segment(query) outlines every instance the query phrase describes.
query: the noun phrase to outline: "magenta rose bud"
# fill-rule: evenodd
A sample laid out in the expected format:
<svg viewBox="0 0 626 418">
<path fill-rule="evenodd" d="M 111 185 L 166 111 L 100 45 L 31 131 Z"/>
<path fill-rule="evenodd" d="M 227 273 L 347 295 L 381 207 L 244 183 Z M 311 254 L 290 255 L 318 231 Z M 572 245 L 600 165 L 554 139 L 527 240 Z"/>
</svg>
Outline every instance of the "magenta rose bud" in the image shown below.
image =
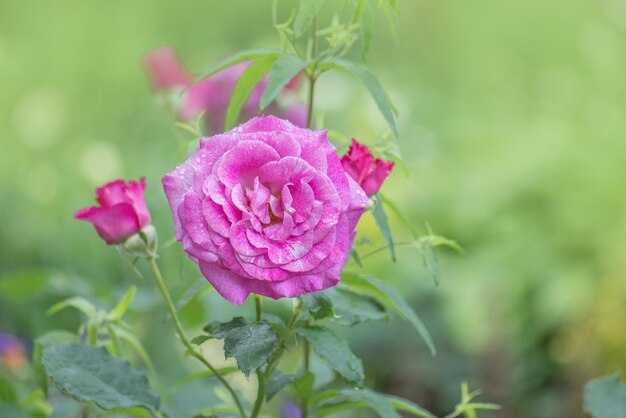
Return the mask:
<svg viewBox="0 0 626 418">
<path fill-rule="evenodd" d="M 138 232 L 150 223 L 150 215 L 144 199 L 145 180 L 143 176 L 138 182 L 130 181 L 126 183 L 122 180 L 116 180 L 96 189 L 96 199 L 99 205 L 77 211 L 74 218 L 87 221 L 92 223 L 100 237 L 105 240 L 107 244 L 119 244 Z"/>
<path fill-rule="evenodd" d="M 375 158 L 367 147 L 361 144 L 353 138 L 351 146 L 347 153 L 341 159 L 341 163 L 344 169 L 363 189 L 368 196 L 372 196 L 376 194 L 390 173 L 394 166 L 394 162 L 384 160 Z"/>
<path fill-rule="evenodd" d="M 192 82 L 193 78 L 189 75 L 184 67 L 179 60 L 174 47 L 164 47 L 151 51 L 144 59 L 144 65 L 149 77 L 153 88 L 158 91 L 177 89 L 182 89 Z"/>
<path fill-rule="evenodd" d="M 203 274 L 223 297 L 235 304 L 241 304 L 251 292 L 273 298 L 292 297 L 328 288 L 338 283 L 341 271 L 348 258 L 356 231 L 355 227 L 367 203 L 367 196 L 354 180 L 347 176 L 325 131 L 313 131 L 296 127 L 288 121 L 272 116 L 259 116 L 226 133 L 201 139 L 199 148 L 188 160 L 161 179 L 173 213 L 176 235 L 191 259 L 198 263 Z"/>
</svg>

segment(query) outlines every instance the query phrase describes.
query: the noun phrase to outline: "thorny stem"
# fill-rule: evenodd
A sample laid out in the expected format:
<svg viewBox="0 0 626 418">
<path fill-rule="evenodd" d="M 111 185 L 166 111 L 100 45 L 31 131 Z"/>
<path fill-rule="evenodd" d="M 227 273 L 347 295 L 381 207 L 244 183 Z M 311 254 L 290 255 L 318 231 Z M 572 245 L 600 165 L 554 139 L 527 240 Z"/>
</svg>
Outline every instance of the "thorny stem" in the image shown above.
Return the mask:
<svg viewBox="0 0 626 418">
<path fill-rule="evenodd" d="M 237 407 L 242 418 L 248 418 L 240 400 L 233 388 L 225 379 L 192 345 L 186 334 L 178 317 L 176 309 L 169 292 L 166 286 L 155 258 L 149 258 L 148 261 L 156 283 L 163 296 L 175 327 L 181 341 L 188 351 L 188 353 L 200 361 L 217 377 L 220 382 L 230 394 Z"/>
</svg>

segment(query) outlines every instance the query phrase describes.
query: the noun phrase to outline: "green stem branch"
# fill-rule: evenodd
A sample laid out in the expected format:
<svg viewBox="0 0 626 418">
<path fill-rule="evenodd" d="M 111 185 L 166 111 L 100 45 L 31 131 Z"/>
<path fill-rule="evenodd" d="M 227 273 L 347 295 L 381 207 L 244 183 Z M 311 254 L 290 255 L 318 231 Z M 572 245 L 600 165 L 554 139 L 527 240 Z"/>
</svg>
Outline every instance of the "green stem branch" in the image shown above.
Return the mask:
<svg viewBox="0 0 626 418">
<path fill-rule="evenodd" d="M 202 363 L 217 377 L 220 382 L 230 394 L 237 407 L 242 418 L 247 418 L 244 408 L 235 391 L 225 378 L 194 348 L 187 336 L 178 317 L 176 309 L 169 292 L 166 286 L 155 258 L 149 258 L 148 262 L 152 271 L 155 281 L 160 291 L 163 296 L 175 327 L 181 341 L 186 348 L 189 354 L 194 357 Z"/>
</svg>

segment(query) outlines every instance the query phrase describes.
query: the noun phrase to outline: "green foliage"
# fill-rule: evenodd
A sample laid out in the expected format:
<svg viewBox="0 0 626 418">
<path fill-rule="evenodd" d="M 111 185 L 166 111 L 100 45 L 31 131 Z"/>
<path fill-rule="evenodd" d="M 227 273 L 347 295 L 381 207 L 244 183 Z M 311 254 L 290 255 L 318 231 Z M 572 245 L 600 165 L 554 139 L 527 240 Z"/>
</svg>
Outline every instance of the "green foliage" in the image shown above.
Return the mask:
<svg viewBox="0 0 626 418">
<path fill-rule="evenodd" d="M 325 399 L 319 405 L 316 414 L 316 418 L 322 418 L 326 416 L 346 410 L 361 408 L 369 408 L 376 412 L 382 418 L 399 418 L 401 417 L 397 410 L 403 411 L 415 416 L 425 418 L 436 418 L 434 415 L 425 409 L 409 401 L 399 398 L 378 393 L 368 389 L 358 390 L 348 389 L 326 391 L 320 396 Z"/>
<path fill-rule="evenodd" d="M 264 48 L 258 48 L 254 49 L 251 49 L 238 52 L 220 61 L 203 72 L 194 82 L 194 85 L 206 78 L 228 67 L 246 61 L 270 57 L 278 57 L 283 55 L 282 51 L 276 49 Z"/>
<path fill-rule="evenodd" d="M 294 77 L 308 65 L 307 61 L 303 60 L 296 56 L 287 54 L 279 57 L 273 64 L 270 71 L 268 81 L 260 100 L 259 107 L 260 111 L 264 110 L 270 103 L 276 99 L 290 80 Z"/>
<path fill-rule="evenodd" d="M 214 377 L 217 375 L 211 370 L 203 370 L 205 371 L 198 372 L 190 375 L 181 380 L 176 386 L 179 387 L 189 384 L 198 380 Z M 239 371 L 239 368 L 235 367 L 221 367 L 223 368 L 216 369 L 218 374 L 222 376 L 225 376 Z"/>
<path fill-rule="evenodd" d="M 429 332 L 421 320 L 397 290 L 387 284 L 368 275 L 360 274 L 344 271 L 342 278 L 343 283 L 355 291 L 361 292 L 374 298 L 406 319 L 414 326 L 429 348 L 432 355 L 436 355 L 436 349 Z"/>
<path fill-rule="evenodd" d="M 266 364 L 275 353 L 278 348 L 278 341 L 279 337 L 275 330 L 269 325 L 264 323 L 254 323 L 232 329 L 224 339 L 224 347 L 226 358 L 236 358 L 238 366 L 246 376 Z"/>
<path fill-rule="evenodd" d="M 238 120 L 241 110 L 247 101 L 251 93 L 259 83 L 270 70 L 275 62 L 279 57 L 272 55 L 257 60 L 249 66 L 239 79 L 231 96 L 225 119 L 225 125 L 224 129 L 228 130 L 232 128 Z"/>
<path fill-rule="evenodd" d="M 396 110 L 388 94 L 383 87 L 377 77 L 364 67 L 346 60 L 339 58 L 329 58 L 324 60 L 320 64 L 320 70 L 325 71 L 332 69 L 336 69 L 347 73 L 358 79 L 366 88 L 374 100 L 379 110 L 396 137 L 398 133 L 396 122 Z"/>
<path fill-rule="evenodd" d="M 333 368 L 338 373 L 342 376 L 349 382 L 359 385 L 363 384 L 364 376 L 363 366 L 361 360 L 352 353 L 347 342 L 339 337 L 329 329 L 316 325 L 312 325 L 296 329 L 298 333 L 310 342 L 315 352 Z"/>
<path fill-rule="evenodd" d="M 307 308 L 312 317 L 316 319 L 321 319 L 334 316 L 333 303 L 326 292 L 322 291 L 303 295 L 300 298 L 304 304 Z"/>
<path fill-rule="evenodd" d="M 110 410 L 118 408 L 144 407 L 153 410 L 159 410 L 159 396 L 149 385 L 146 376 L 142 373 L 130 367 L 127 362 L 114 358 L 103 348 L 94 347 L 74 343 L 57 345 L 43 350 L 42 362 L 48 374 L 59 390 L 81 401 L 92 401 L 105 410 Z"/>
<path fill-rule="evenodd" d="M 471 401 L 482 392 L 478 390 L 470 392 L 467 383 L 463 383 L 461 386 L 461 402 L 458 404 L 453 412 L 445 416 L 444 418 L 455 418 L 463 415 L 467 418 L 477 418 L 477 410 L 500 410 L 499 406 L 494 404 L 473 402 Z"/>
<path fill-rule="evenodd" d="M 626 386 L 620 380 L 619 374 L 613 374 L 613 375 L 597 378 L 586 384 L 584 396 L 584 409 L 595 418 L 609 418 L 626 417 Z"/>
<path fill-rule="evenodd" d="M 70 417 L 73 418 L 77 416 L 81 408 L 80 404 L 73 402 L 63 402 L 57 405 L 54 409 L 52 415 L 48 418 L 66 418 Z"/>
<path fill-rule="evenodd" d="M 133 299 L 137 289 L 137 287 L 132 285 L 127 292 L 118 303 L 110 312 L 108 316 L 109 320 L 114 321 L 121 319 L 126 312 L 129 306 Z"/>
<path fill-rule="evenodd" d="M 345 287 L 338 286 L 330 289 L 301 296 L 300 298 L 303 302 L 311 316 L 315 319 L 328 319 L 341 325 L 352 326 L 362 322 L 381 320 L 387 320 L 389 316 L 385 307 L 369 296 L 354 292 Z"/>
<path fill-rule="evenodd" d="M 84 298 L 80 297 L 73 297 L 59 302 L 48 309 L 46 313 L 48 316 L 53 315 L 67 308 L 72 307 L 84 313 L 90 320 L 95 321 L 97 317 L 97 310 L 95 306 L 90 302 Z"/>
<path fill-rule="evenodd" d="M 295 374 L 284 374 L 279 370 L 275 370 L 269 378 L 265 388 L 265 395 L 267 400 L 270 400 L 278 393 L 288 385 L 294 382 L 299 376 Z"/>
<path fill-rule="evenodd" d="M 326 0 L 301 0 L 299 4 L 293 27 L 295 37 L 300 38 L 309 28 L 319 13 L 325 1 Z"/>
<path fill-rule="evenodd" d="M 183 308 L 193 299 L 200 296 L 210 290 L 212 287 L 203 276 L 194 281 L 192 284 L 176 302 L 175 305 L 176 310 L 179 311 Z M 171 319 L 171 315 L 168 314 L 167 320 Z"/>
<path fill-rule="evenodd" d="M 204 328 L 212 337 L 224 340 L 224 349 L 226 358 L 235 358 L 239 367 L 246 376 L 264 366 L 273 356 L 276 352 L 279 346 L 279 336 L 273 327 L 264 322 L 248 324 L 244 317 L 237 317 L 228 322 L 220 324 L 214 323 L 208 325 Z"/>
<path fill-rule="evenodd" d="M 387 215 L 384 208 L 382 200 L 376 197 L 374 205 L 371 210 L 371 212 L 386 242 L 391 253 L 392 260 L 395 262 L 396 260 L 396 256 L 394 242 L 390 227 L 388 221 Z"/>
<path fill-rule="evenodd" d="M 376 301 L 376 299 L 369 296 L 354 292 L 344 287 L 336 287 L 325 291 L 332 303 L 335 316 L 334 321 L 346 325 L 355 325 L 363 322 L 372 321 L 385 320 L 389 319 L 389 314 L 383 305 Z"/>
</svg>

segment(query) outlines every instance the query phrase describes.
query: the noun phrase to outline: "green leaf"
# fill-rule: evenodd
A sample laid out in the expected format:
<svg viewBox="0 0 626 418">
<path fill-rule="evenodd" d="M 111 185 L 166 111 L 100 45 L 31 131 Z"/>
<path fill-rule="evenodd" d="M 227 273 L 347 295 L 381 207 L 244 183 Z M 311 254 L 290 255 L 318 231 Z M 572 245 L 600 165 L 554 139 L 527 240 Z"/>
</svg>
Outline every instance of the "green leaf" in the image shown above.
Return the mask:
<svg viewBox="0 0 626 418">
<path fill-rule="evenodd" d="M 361 81 L 361 82 L 367 89 L 374 100 L 379 110 L 387 123 L 393 132 L 395 136 L 398 136 L 396 121 L 396 110 L 388 94 L 384 89 L 377 77 L 364 67 L 339 58 L 331 58 L 324 61 L 320 64 L 320 68 L 324 71 L 330 69 L 337 69 L 352 75 Z"/>
<path fill-rule="evenodd" d="M 437 417 L 425 409 L 416 404 L 404 399 L 392 396 L 387 396 L 391 403 L 395 409 L 401 411 L 406 412 L 418 417 L 429 418 L 437 418 Z"/>
<path fill-rule="evenodd" d="M 220 61 L 203 72 L 192 84 L 196 84 L 206 78 L 222 70 L 233 65 L 246 61 L 273 56 L 278 57 L 284 54 L 282 51 L 277 49 L 261 48 L 257 48 L 255 49 L 251 49 L 238 52 Z M 186 90 L 192 86 L 188 86 Z"/>
<path fill-rule="evenodd" d="M 359 384 L 363 384 L 364 375 L 363 366 L 361 360 L 354 355 L 350 349 L 346 341 L 340 338 L 329 329 L 313 325 L 297 329 L 298 333 L 309 341 L 317 354 L 324 360 L 338 373 L 352 383 Z"/>
<path fill-rule="evenodd" d="M 252 92 L 262 79 L 270 70 L 273 64 L 279 56 L 269 56 L 260 59 L 251 64 L 241 76 L 237 82 L 230 99 L 225 119 L 225 123 L 224 130 L 229 130 L 236 124 L 239 119 L 240 113 Z"/>
<path fill-rule="evenodd" d="M 279 370 L 275 370 L 269 378 L 265 388 L 265 392 L 266 400 L 269 401 L 286 386 L 294 382 L 298 377 L 297 375 L 293 374 L 284 374 Z"/>
<path fill-rule="evenodd" d="M 310 399 L 313 393 L 314 386 L 315 382 L 315 376 L 312 372 L 308 371 L 297 377 L 293 384 L 293 392 L 295 396 L 298 400 Z"/>
<path fill-rule="evenodd" d="M 396 258 L 394 242 L 390 227 L 389 228 L 388 220 L 383 204 L 381 200 L 377 198 L 371 212 L 386 242 L 391 253 L 392 261 L 396 262 Z"/>
<path fill-rule="evenodd" d="M 178 387 L 186 385 L 192 382 L 197 380 L 216 376 L 217 375 L 210 370 L 206 370 L 199 372 L 195 373 L 181 380 L 177 385 Z M 216 370 L 222 376 L 234 373 L 239 371 L 239 368 L 235 367 L 224 367 Z"/>
<path fill-rule="evenodd" d="M 368 407 L 375 411 L 380 417 L 387 418 L 401 418 L 396 410 L 407 412 L 415 416 L 425 418 L 436 418 L 434 415 L 425 409 L 409 401 L 399 398 L 378 393 L 368 389 L 361 390 L 347 389 L 335 391 L 334 396 L 327 396 L 330 401 L 324 402 L 317 412 L 316 417 L 321 418 L 331 414 L 345 410 Z"/>
<path fill-rule="evenodd" d="M 97 316 L 97 311 L 95 306 L 90 302 L 84 298 L 80 297 L 73 297 L 68 299 L 61 301 L 49 308 L 46 314 L 49 316 L 53 315 L 66 308 L 72 307 L 84 313 L 91 320 L 95 320 Z"/>
<path fill-rule="evenodd" d="M 236 317 L 228 322 L 224 323 L 213 322 L 204 327 L 204 331 L 205 331 L 215 338 L 224 339 L 228 334 L 231 330 L 247 325 L 246 319 L 242 317 Z"/>
<path fill-rule="evenodd" d="M 270 103 L 276 99 L 290 80 L 294 77 L 308 65 L 307 62 L 294 55 L 283 55 L 274 62 L 270 71 L 268 81 L 261 97 L 259 107 L 260 111 L 264 110 Z"/>
<path fill-rule="evenodd" d="M 389 315 L 385 307 L 372 297 L 353 292 L 346 288 L 336 287 L 324 291 L 332 302 L 335 315 L 334 321 L 342 324 L 351 326 L 360 323 L 370 321 L 385 320 L 389 319 Z"/>
<path fill-rule="evenodd" d="M 71 417 L 73 418 L 77 416 L 81 408 L 81 405 L 71 401 L 67 401 L 59 404 L 55 406 L 52 415 L 48 418 L 66 418 Z"/>
<path fill-rule="evenodd" d="M 122 317 L 128 308 L 133 299 L 137 289 L 137 287 L 132 285 L 127 292 L 109 314 L 109 318 L 112 320 L 116 320 Z"/>
<path fill-rule="evenodd" d="M 190 342 L 195 345 L 201 345 L 205 342 L 213 338 L 214 337 L 212 337 L 208 335 L 201 335 L 194 337 Z"/>
<path fill-rule="evenodd" d="M 584 396 L 584 405 L 586 412 L 590 413 L 594 418 L 609 418 L 626 417 L 626 386 L 620 381 L 619 374 L 613 374 L 613 375 L 597 378 L 586 384 Z"/>
<path fill-rule="evenodd" d="M 439 264 L 437 256 L 432 246 L 422 242 L 420 246 L 422 250 L 424 265 L 430 270 L 433 281 L 435 285 L 439 285 Z"/>
<path fill-rule="evenodd" d="M 176 311 L 179 311 L 189 303 L 194 297 L 199 296 L 210 290 L 212 287 L 207 281 L 204 277 L 201 277 L 194 282 L 177 301 L 175 304 Z M 168 314 L 165 321 L 170 320 L 172 315 Z"/>
<path fill-rule="evenodd" d="M 299 5 L 294 24 L 294 34 L 296 38 L 300 37 L 308 30 L 316 16 L 318 15 L 324 3 L 324 0 L 301 0 Z"/>
<path fill-rule="evenodd" d="M 321 319 L 334 316 L 333 303 L 326 293 L 327 292 L 315 292 L 300 296 L 300 298 L 306 307 L 313 318 L 317 319 Z"/>
<path fill-rule="evenodd" d="M 363 62 L 367 62 L 368 57 L 371 46 L 373 35 L 373 12 L 369 2 L 365 0 L 363 3 L 365 3 L 363 13 L 360 19 L 361 30 L 362 44 L 361 58 Z"/>
<path fill-rule="evenodd" d="M 381 417 L 386 418 L 402 418 L 395 409 L 390 401 L 384 395 L 376 394 L 378 393 L 365 389 L 367 390 L 339 390 L 338 392 L 339 396 L 343 397 L 345 402 L 358 402 L 358 405 L 370 407 L 373 410 Z M 318 413 L 318 418 L 325 415 Z"/>
<path fill-rule="evenodd" d="M 150 371 L 154 371 L 154 367 L 152 362 L 141 342 L 135 335 L 122 327 L 117 326 L 113 326 L 113 327 L 119 338 L 131 347 L 146 365 Z"/>
<path fill-rule="evenodd" d="M 73 343 L 53 346 L 43 351 L 42 362 L 48 374 L 58 389 L 80 401 L 94 401 L 101 409 L 109 410 L 120 408 L 144 407 L 154 410 L 159 410 L 159 395 L 149 386 L 147 377 L 142 373 L 134 369 L 127 362 L 112 357 L 105 348 Z"/>
<path fill-rule="evenodd" d="M 269 325 L 265 323 L 254 323 L 232 328 L 226 335 L 224 339 L 224 349 L 226 358 L 235 358 L 239 367 L 247 377 L 254 371 L 266 364 L 275 353 L 279 345 L 279 337 L 275 330 Z"/>
<path fill-rule="evenodd" d="M 342 278 L 342 283 L 354 290 L 373 297 L 409 321 L 416 329 L 429 348 L 432 355 L 436 355 L 436 350 L 430 334 L 421 320 L 410 306 L 398 291 L 386 283 L 369 276 L 345 271 Z"/>
<path fill-rule="evenodd" d="M 417 230 L 414 225 L 409 219 L 397 206 L 394 202 L 389 199 L 384 195 L 378 191 L 377 196 L 387 208 L 391 209 L 394 215 L 404 224 L 411 235 L 415 240 L 419 240 L 419 235 Z"/>
</svg>

